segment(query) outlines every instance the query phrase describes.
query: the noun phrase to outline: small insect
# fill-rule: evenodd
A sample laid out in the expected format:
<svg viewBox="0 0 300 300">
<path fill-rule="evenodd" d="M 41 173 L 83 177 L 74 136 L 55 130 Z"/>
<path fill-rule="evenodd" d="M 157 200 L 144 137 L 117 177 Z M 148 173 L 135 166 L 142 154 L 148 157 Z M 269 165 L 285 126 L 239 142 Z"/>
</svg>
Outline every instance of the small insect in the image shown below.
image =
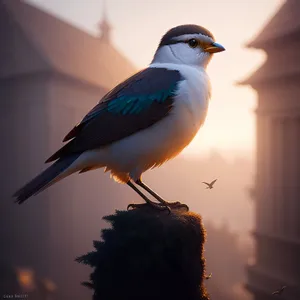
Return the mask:
<svg viewBox="0 0 300 300">
<path fill-rule="evenodd" d="M 212 273 L 210 273 L 210 274 L 205 276 L 206 281 L 207 280 L 211 278 L 212 277 Z"/>
</svg>

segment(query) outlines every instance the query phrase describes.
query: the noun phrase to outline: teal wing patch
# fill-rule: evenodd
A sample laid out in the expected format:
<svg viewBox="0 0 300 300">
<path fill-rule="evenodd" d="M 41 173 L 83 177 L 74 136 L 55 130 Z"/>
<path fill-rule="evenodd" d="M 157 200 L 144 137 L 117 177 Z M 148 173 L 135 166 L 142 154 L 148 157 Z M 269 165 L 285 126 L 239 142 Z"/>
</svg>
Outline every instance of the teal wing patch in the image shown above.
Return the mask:
<svg viewBox="0 0 300 300">
<path fill-rule="evenodd" d="M 166 117 L 173 107 L 174 96 L 176 93 L 179 81 L 184 80 L 178 70 L 170 70 L 162 68 L 148 68 L 136 74 L 125 81 L 106 94 L 96 106 L 84 117 L 82 121 L 69 132 L 64 141 L 73 139 L 48 159 L 47 162 L 53 161 L 64 156 L 97 148 L 107 145 L 131 135 L 152 125 Z"/>
<path fill-rule="evenodd" d="M 169 88 L 169 90 L 165 91 L 159 91 L 153 94 L 148 95 L 134 96 L 122 96 L 110 101 L 107 106 L 107 111 L 116 114 L 120 114 L 124 115 L 131 114 L 138 114 L 144 110 L 147 110 L 152 104 L 155 100 L 158 103 L 162 103 L 169 97 L 174 96 L 176 85 Z"/>
</svg>

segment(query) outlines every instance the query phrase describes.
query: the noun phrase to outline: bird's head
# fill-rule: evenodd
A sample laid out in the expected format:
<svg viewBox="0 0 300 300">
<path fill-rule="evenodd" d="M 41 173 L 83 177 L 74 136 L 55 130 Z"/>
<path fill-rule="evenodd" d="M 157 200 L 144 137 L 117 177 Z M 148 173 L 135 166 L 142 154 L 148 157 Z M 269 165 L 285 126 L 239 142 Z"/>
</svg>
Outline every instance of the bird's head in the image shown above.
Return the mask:
<svg viewBox="0 0 300 300">
<path fill-rule="evenodd" d="M 196 25 L 181 25 L 171 29 L 163 36 L 153 59 L 152 63 L 171 63 L 191 65 L 205 68 L 208 64 L 214 53 L 216 53 L 226 50 L 223 46 L 215 42 L 214 37 L 211 32 L 203 27 Z"/>
</svg>

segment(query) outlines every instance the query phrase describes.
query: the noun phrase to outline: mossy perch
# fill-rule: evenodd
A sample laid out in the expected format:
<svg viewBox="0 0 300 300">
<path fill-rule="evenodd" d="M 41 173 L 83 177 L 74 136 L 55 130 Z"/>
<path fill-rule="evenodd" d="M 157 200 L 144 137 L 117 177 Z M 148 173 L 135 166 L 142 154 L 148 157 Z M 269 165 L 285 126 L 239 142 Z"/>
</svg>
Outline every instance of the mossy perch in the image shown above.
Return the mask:
<svg viewBox="0 0 300 300">
<path fill-rule="evenodd" d="M 203 256 L 203 247 L 205 239 L 205 232 L 200 216 L 190 212 L 172 211 L 170 215 L 166 212 L 157 211 L 147 207 L 128 211 L 118 211 L 113 215 L 102 218 L 111 223 L 112 229 L 103 229 L 101 235 L 103 241 L 94 241 L 95 251 L 82 256 L 76 259 L 77 261 L 91 266 L 95 269 L 90 276 L 90 281 L 83 284 L 90 287 L 94 290 L 93 300 L 161 300 L 209 300 L 208 295 L 203 284 L 205 273 L 205 260 Z"/>
</svg>

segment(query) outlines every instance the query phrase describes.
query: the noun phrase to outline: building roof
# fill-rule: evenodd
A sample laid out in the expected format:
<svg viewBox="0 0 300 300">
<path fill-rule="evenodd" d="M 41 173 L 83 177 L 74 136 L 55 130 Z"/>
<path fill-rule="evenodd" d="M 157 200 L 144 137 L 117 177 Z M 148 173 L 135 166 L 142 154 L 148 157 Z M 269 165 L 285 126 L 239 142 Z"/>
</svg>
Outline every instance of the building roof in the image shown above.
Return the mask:
<svg viewBox="0 0 300 300">
<path fill-rule="evenodd" d="M 6 7 L 12 19 L 19 25 L 26 37 L 34 46 L 38 52 L 49 64 L 50 68 L 58 72 L 91 84 L 109 89 L 137 71 L 136 68 L 119 52 L 115 48 L 110 42 L 102 41 L 101 38 L 93 36 L 43 11 L 20 0 L 0 0 Z"/>
<path fill-rule="evenodd" d="M 247 47 L 259 48 L 262 49 L 266 43 L 282 38 L 300 31 L 300 20 L 299 16 L 300 6 L 300 0 L 287 0 L 279 9 L 262 30 L 251 42 L 247 44 Z"/>
<path fill-rule="evenodd" d="M 246 84 L 254 85 L 260 83 L 277 81 L 283 79 L 291 78 L 295 76 L 300 76 L 300 71 L 299 64 L 295 64 L 295 60 L 288 57 L 286 59 L 277 61 L 276 64 L 271 60 L 267 60 L 262 66 L 249 76 L 245 79 L 238 82 L 238 84 L 243 85 L 248 85 Z M 300 59 L 300 53 L 299 51 L 298 59 Z"/>
<path fill-rule="evenodd" d="M 268 23 L 257 36 L 253 41 L 248 44 L 248 47 L 263 49 L 267 52 L 268 57 L 262 66 L 244 80 L 238 82 L 238 84 L 248 84 L 253 85 L 265 82 L 272 82 L 300 75 L 300 69 L 299 64 L 294 62 L 300 61 L 300 53 L 298 50 L 298 45 L 294 46 L 300 39 L 300 17 L 299 19 L 300 4 L 300 0 L 287 0 Z M 286 44 L 293 44 L 293 46 L 286 49 Z M 281 47 L 286 51 L 280 51 Z"/>
</svg>

